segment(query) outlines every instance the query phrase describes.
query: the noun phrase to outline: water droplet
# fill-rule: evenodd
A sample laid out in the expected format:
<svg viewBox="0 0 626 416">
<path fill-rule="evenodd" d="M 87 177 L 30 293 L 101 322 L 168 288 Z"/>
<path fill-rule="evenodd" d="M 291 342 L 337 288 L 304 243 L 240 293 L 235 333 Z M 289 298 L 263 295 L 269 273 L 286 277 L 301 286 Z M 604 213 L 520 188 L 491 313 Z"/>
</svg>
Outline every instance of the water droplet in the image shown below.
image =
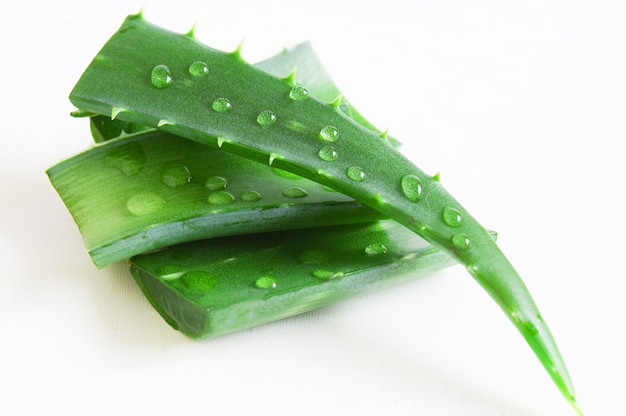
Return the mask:
<svg viewBox="0 0 626 416">
<path fill-rule="evenodd" d="M 231 193 L 224 191 L 219 191 L 212 194 L 208 196 L 208 203 L 215 205 L 227 205 L 231 204 L 235 202 L 235 197 Z"/>
<path fill-rule="evenodd" d="M 161 89 L 165 88 L 172 83 L 172 79 L 171 74 L 169 68 L 165 65 L 160 64 L 154 67 L 151 73 L 151 82 L 154 87 Z"/>
<path fill-rule="evenodd" d="M 318 153 L 318 155 L 322 160 L 327 161 L 333 161 L 337 159 L 338 155 L 337 151 L 332 147 L 330 146 L 324 146 Z"/>
<path fill-rule="evenodd" d="M 221 97 L 214 100 L 211 106 L 212 109 L 217 112 L 225 112 L 229 111 L 232 107 L 232 105 L 228 99 L 223 97 Z"/>
<path fill-rule="evenodd" d="M 222 190 L 220 189 L 225 189 L 228 183 L 227 179 L 223 177 L 219 176 L 209 177 L 205 182 L 205 186 L 208 190 L 213 191 Z"/>
<path fill-rule="evenodd" d="M 165 202 L 161 197 L 153 193 L 140 193 L 128 199 L 126 207 L 130 213 L 136 216 L 144 216 L 156 212 L 164 206 Z"/>
<path fill-rule="evenodd" d="M 309 94 L 308 90 L 305 88 L 301 86 L 294 86 L 291 90 L 289 94 L 289 97 L 293 100 L 301 100 L 307 98 L 308 98 Z"/>
<path fill-rule="evenodd" d="M 255 282 L 255 287 L 263 289 L 276 288 L 277 284 L 277 283 L 276 279 L 270 276 L 265 276 L 258 278 Z"/>
<path fill-rule="evenodd" d="M 343 272 L 337 272 L 325 269 L 318 269 L 313 272 L 314 276 L 321 279 L 331 279 L 343 276 Z"/>
<path fill-rule="evenodd" d="M 104 162 L 104 166 L 117 169 L 123 174 L 127 176 L 132 176 L 138 174 L 141 170 L 145 161 L 145 154 L 141 146 L 137 143 L 128 143 L 115 148 L 110 151 L 105 155 Z"/>
<path fill-rule="evenodd" d="M 450 207 L 445 207 L 442 212 L 442 217 L 444 222 L 448 225 L 452 227 L 456 227 L 460 226 L 462 221 L 462 217 L 460 213 L 457 209 Z"/>
<path fill-rule="evenodd" d="M 366 254 L 371 255 L 385 254 L 389 251 L 385 245 L 379 243 L 375 243 L 367 246 L 364 250 Z"/>
<path fill-rule="evenodd" d="M 247 191 L 240 195 L 240 199 L 245 202 L 254 202 L 258 201 L 263 198 L 259 195 L 261 194 L 255 191 Z"/>
<path fill-rule="evenodd" d="M 178 278 L 183 274 L 180 270 L 180 266 L 172 264 L 166 265 L 159 267 L 156 271 L 160 278 L 164 280 L 172 280 Z"/>
<path fill-rule="evenodd" d="M 298 256 L 298 261 L 303 264 L 320 264 L 325 263 L 331 260 L 332 256 L 330 253 L 323 250 L 315 249 L 309 249 L 311 250 L 306 250 L 299 255 Z"/>
<path fill-rule="evenodd" d="M 352 166 L 347 169 L 346 173 L 349 179 L 350 179 L 357 182 L 362 182 L 366 179 L 366 175 L 362 168 L 356 166 Z"/>
<path fill-rule="evenodd" d="M 413 202 L 417 202 L 421 198 L 422 194 L 422 187 L 420 178 L 414 175 L 409 174 L 404 176 L 401 180 L 401 188 L 406 198 Z"/>
<path fill-rule="evenodd" d="M 200 61 L 197 61 L 192 63 L 189 67 L 189 73 L 194 76 L 199 77 L 201 77 L 207 75 L 209 71 L 208 65 L 204 62 Z"/>
<path fill-rule="evenodd" d="M 289 198 L 303 198 L 309 195 L 308 194 L 304 189 L 303 189 L 299 187 L 289 187 L 285 189 L 284 189 L 282 193 L 283 196 Z"/>
<path fill-rule="evenodd" d="M 219 281 L 217 277 L 210 273 L 203 271 L 192 271 L 183 274 L 180 278 L 180 282 L 181 282 L 188 288 L 197 291 L 204 291 L 209 290 L 215 287 Z"/>
<path fill-rule="evenodd" d="M 457 233 L 452 236 L 451 241 L 454 247 L 458 248 L 459 249 L 464 250 L 468 249 L 470 245 L 470 241 L 469 237 L 465 234 L 461 233 Z"/>
<path fill-rule="evenodd" d="M 262 126 L 268 126 L 276 122 L 276 117 L 275 113 L 270 110 L 263 110 L 257 117 L 257 123 Z"/>
<path fill-rule="evenodd" d="M 161 173 L 161 181 L 166 185 L 173 188 L 180 187 L 185 185 L 191 182 L 192 178 L 191 173 L 188 168 L 184 164 L 180 163 L 171 163 L 164 167 Z"/>
<path fill-rule="evenodd" d="M 333 142 L 337 140 L 338 136 L 338 131 L 336 127 L 332 126 L 326 126 L 320 130 L 319 136 L 322 140 L 330 142 Z"/>
</svg>

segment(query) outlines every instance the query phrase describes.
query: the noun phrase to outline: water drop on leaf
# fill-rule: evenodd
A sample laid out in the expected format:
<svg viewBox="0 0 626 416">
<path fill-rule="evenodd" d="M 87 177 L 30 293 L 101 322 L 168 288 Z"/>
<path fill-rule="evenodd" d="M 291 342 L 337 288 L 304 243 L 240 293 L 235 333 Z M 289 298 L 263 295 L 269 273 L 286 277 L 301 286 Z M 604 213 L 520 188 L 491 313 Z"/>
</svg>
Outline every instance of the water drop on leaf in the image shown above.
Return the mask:
<svg viewBox="0 0 626 416">
<path fill-rule="evenodd" d="M 154 67 L 151 73 L 151 82 L 154 87 L 161 89 L 165 88 L 172 83 L 172 79 L 171 74 L 169 68 L 165 65 L 160 64 Z"/>
<path fill-rule="evenodd" d="M 211 106 L 212 109 L 217 112 L 225 112 L 229 111 L 232 107 L 231 102 L 226 98 L 221 97 L 214 100 Z"/>
<path fill-rule="evenodd" d="M 422 194 L 422 187 L 420 178 L 414 175 L 405 175 L 401 180 L 401 187 L 402 191 L 406 198 L 413 202 L 417 202 L 421 198 Z"/>
<path fill-rule="evenodd" d="M 276 122 L 276 115 L 270 110 L 263 110 L 257 117 L 257 123 L 262 126 L 268 126 Z"/>
<path fill-rule="evenodd" d="M 197 61 L 192 63 L 189 67 L 189 73 L 194 76 L 199 77 L 205 76 L 209 71 L 208 65 L 204 62 L 200 61 Z"/>
<path fill-rule="evenodd" d="M 338 136 L 338 131 L 336 127 L 332 126 L 325 126 L 325 127 L 321 129 L 319 135 L 320 139 L 325 140 L 323 141 L 333 142 L 337 140 Z"/>
<path fill-rule="evenodd" d="M 352 166 L 347 169 L 346 174 L 348 178 L 356 182 L 362 182 L 366 179 L 366 175 L 362 168 L 356 166 Z"/>
</svg>

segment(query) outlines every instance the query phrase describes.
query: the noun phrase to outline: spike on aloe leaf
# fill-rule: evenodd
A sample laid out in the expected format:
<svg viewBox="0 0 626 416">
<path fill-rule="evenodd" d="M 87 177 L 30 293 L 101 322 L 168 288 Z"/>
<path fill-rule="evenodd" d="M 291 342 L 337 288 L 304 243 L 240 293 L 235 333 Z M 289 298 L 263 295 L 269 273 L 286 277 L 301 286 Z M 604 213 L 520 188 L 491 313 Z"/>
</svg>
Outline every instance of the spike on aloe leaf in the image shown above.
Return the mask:
<svg viewBox="0 0 626 416">
<path fill-rule="evenodd" d="M 237 46 L 231 53 L 230 51 L 230 55 L 234 57 L 238 60 L 242 62 L 246 62 L 245 61 L 242 54 L 243 45 L 246 38 L 242 38 L 242 39 Z"/>
<path fill-rule="evenodd" d="M 168 125 L 175 125 L 171 121 L 163 119 L 162 119 L 158 121 L 157 127 L 162 127 Z"/>
<path fill-rule="evenodd" d="M 81 110 L 79 109 L 78 109 L 76 110 L 71 112 L 70 115 L 72 117 L 77 118 L 81 118 L 90 117 L 98 114 L 93 112 Z"/>
<path fill-rule="evenodd" d="M 294 67 L 286 77 L 284 78 L 286 82 L 292 86 L 295 86 L 296 84 L 296 80 L 295 82 L 297 71 L 297 67 Z"/>
<path fill-rule="evenodd" d="M 144 7 L 143 7 L 135 14 L 129 16 L 132 18 L 142 19 L 143 21 L 144 15 Z"/>
<path fill-rule="evenodd" d="M 196 38 L 195 34 L 198 23 L 198 21 L 197 20 L 185 34 L 185 36 L 190 38 L 194 39 Z"/>
<path fill-rule="evenodd" d="M 124 108 L 114 107 L 111 110 L 111 120 L 115 120 L 119 114 L 126 110 L 122 109 Z"/>
<path fill-rule="evenodd" d="M 388 129 L 384 131 L 380 134 L 380 137 L 385 140 L 388 140 Z"/>
<path fill-rule="evenodd" d="M 329 103 L 332 107 L 338 110 L 340 109 L 340 106 L 344 97 L 343 94 L 339 94 L 334 100 Z"/>
</svg>

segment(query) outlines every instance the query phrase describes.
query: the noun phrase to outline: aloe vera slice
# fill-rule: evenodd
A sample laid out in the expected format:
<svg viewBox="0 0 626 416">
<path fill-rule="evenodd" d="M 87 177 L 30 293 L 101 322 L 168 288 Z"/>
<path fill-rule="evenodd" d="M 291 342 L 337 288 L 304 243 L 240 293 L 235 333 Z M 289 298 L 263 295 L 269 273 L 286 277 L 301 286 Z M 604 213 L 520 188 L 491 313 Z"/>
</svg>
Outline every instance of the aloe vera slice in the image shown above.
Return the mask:
<svg viewBox="0 0 626 416">
<path fill-rule="evenodd" d="M 131 259 L 130 270 L 146 296 L 154 307 L 172 327 L 191 337 L 213 337 L 299 314 L 359 294 L 402 282 L 456 263 L 452 258 L 393 221 L 382 221 L 377 223 L 348 225 L 230 237 L 187 243 L 149 254 L 139 255 Z"/>
<path fill-rule="evenodd" d="M 116 140 L 110 140 L 51 167 L 47 172 L 51 182 L 64 202 L 80 230 L 89 254 L 98 267 L 148 251 L 187 241 L 227 235 L 370 221 L 381 218 L 379 213 L 339 193 L 331 191 L 316 183 L 261 164 L 159 131 L 152 131 Z"/>
<path fill-rule="evenodd" d="M 400 154 L 383 136 L 359 124 L 341 112 L 341 99 L 328 103 L 296 93 L 303 87 L 295 83 L 293 76 L 275 77 L 245 62 L 238 51 L 226 53 L 204 46 L 190 34 L 179 35 L 147 23 L 140 14 L 128 17 L 118 32 L 108 41 L 89 66 L 69 96 L 75 107 L 130 122 L 160 128 L 186 138 L 292 172 L 335 189 L 399 222 L 457 259 L 498 304 L 525 339 L 566 399 L 577 409 L 572 382 L 554 339 L 523 281 L 488 233 L 440 184 L 438 176 L 428 175 Z M 206 76 L 198 77 L 189 71 L 199 61 L 209 66 Z M 232 105 L 225 111 L 216 110 L 212 104 L 226 99 Z"/>
</svg>

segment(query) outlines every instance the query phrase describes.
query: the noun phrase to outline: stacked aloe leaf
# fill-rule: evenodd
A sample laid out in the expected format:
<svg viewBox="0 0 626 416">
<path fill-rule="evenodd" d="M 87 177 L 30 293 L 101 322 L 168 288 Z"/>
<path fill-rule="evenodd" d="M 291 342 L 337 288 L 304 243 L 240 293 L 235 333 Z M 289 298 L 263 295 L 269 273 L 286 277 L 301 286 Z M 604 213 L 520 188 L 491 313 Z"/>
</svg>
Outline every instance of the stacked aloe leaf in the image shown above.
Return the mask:
<svg viewBox="0 0 626 416">
<path fill-rule="evenodd" d="M 454 263 L 452 258 L 393 221 L 385 220 L 382 214 L 334 190 L 291 173 L 143 125 L 80 110 L 73 116 L 88 117 L 92 136 L 97 145 L 48 169 L 50 180 L 69 209 L 82 234 L 89 254 L 97 268 L 130 258 L 131 272 L 152 304 L 173 327 L 192 337 L 211 337 L 297 314 L 356 294 L 399 282 Z M 339 96 L 339 91 L 327 74 L 308 43 L 303 43 L 258 64 L 259 68 L 276 75 L 288 74 L 298 66 L 297 81 L 308 87 L 299 90 L 303 97 L 310 94 L 325 99 Z M 367 128 L 373 128 L 342 98 L 341 109 Z"/>
<path fill-rule="evenodd" d="M 397 150 L 398 142 L 373 128 L 339 93 L 307 44 L 299 45 L 255 66 L 246 63 L 239 50 L 229 53 L 214 50 L 197 41 L 192 33 L 176 34 L 147 23 L 140 14 L 129 17 L 93 60 L 69 96 L 78 116 L 89 117 L 93 139 L 99 144 L 47 170 L 51 181 L 76 221 L 93 262 L 99 267 L 130 258 L 130 271 L 150 301 L 169 324 L 192 337 L 215 336 L 288 316 L 460 262 L 501 307 L 513 324 L 517 327 L 566 398 L 576 407 L 571 381 L 550 332 L 520 277 L 497 246 L 494 238 L 440 185 L 438 177 L 425 174 Z"/>
</svg>

